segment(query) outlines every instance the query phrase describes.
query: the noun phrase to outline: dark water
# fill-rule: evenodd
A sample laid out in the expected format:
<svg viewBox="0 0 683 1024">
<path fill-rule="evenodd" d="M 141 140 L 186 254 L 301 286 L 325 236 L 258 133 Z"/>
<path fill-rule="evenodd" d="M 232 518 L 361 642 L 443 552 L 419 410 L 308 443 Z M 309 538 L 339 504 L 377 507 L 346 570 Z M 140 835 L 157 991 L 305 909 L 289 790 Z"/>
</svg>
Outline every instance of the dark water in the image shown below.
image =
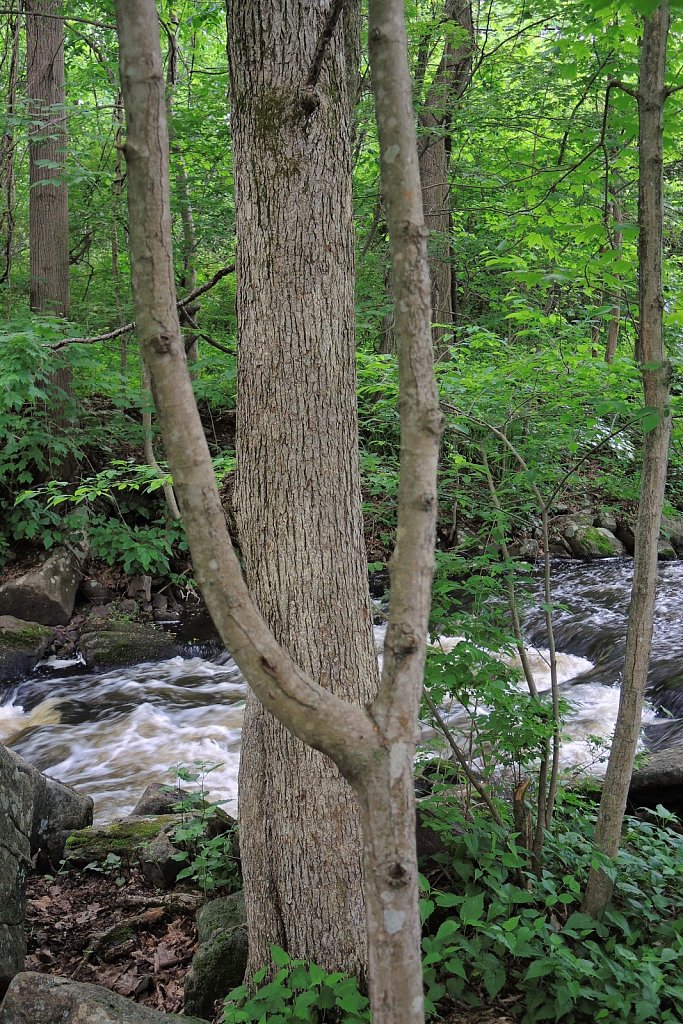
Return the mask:
<svg viewBox="0 0 683 1024">
<path fill-rule="evenodd" d="M 235 805 L 240 733 L 246 685 L 235 665 L 226 653 L 211 657 L 175 658 L 162 663 L 87 675 L 80 666 L 53 665 L 0 694 L 0 737 L 38 767 L 95 797 L 97 817 L 104 819 L 128 813 L 148 782 L 174 779 L 170 767 L 199 760 L 222 765 L 206 777 L 210 793 Z M 595 760 L 590 736 L 610 737 L 616 717 L 632 567 L 630 559 L 596 563 L 563 563 L 554 568 L 554 601 L 562 606 L 555 616 L 559 678 L 572 705 L 562 757 L 565 765 L 586 765 Z M 650 706 L 644 714 L 644 740 L 653 748 L 683 743 L 683 564 L 663 563 L 648 695 Z M 549 686 L 544 615 L 532 607 L 525 618 L 530 655 L 539 690 Z"/>
</svg>

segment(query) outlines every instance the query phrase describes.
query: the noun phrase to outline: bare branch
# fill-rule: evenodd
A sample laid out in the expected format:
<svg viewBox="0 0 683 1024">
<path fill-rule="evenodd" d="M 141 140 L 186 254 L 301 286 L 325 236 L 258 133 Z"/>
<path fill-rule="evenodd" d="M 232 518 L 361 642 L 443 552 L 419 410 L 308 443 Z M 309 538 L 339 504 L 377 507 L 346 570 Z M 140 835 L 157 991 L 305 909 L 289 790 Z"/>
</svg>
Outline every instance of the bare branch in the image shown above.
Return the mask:
<svg viewBox="0 0 683 1024">
<path fill-rule="evenodd" d="M 82 338 L 76 337 L 63 339 L 50 347 L 56 351 L 61 349 L 70 344 L 92 344 L 111 340 L 136 330 L 136 321 L 132 321 L 108 332 L 95 336 Z M 220 270 L 206 283 L 194 289 L 186 296 L 176 302 L 177 308 L 182 309 L 191 303 L 197 298 L 211 289 L 223 278 L 235 270 L 235 263 Z M 221 348 L 220 344 L 207 339 L 214 347 Z"/>
<path fill-rule="evenodd" d="M 325 56 L 337 24 L 341 15 L 346 0 L 332 0 L 323 29 L 318 40 L 311 67 L 306 82 L 306 90 L 315 90 L 319 80 Z"/>
</svg>

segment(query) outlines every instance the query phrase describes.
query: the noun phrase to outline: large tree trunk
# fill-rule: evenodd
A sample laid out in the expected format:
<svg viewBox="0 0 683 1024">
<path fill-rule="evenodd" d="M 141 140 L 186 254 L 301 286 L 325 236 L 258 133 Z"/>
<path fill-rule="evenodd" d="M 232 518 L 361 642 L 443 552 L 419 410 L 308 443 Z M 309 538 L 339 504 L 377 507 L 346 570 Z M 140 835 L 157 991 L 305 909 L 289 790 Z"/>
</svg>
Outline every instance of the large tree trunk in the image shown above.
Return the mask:
<svg viewBox="0 0 683 1024">
<path fill-rule="evenodd" d="M 659 414 L 656 427 L 645 435 L 640 501 L 635 537 L 634 573 L 619 712 L 596 824 L 595 850 L 611 858 L 617 855 L 630 780 L 639 735 L 651 644 L 657 580 L 657 549 L 665 488 L 671 421 L 669 402 L 670 367 L 666 355 L 663 336 L 662 242 L 663 212 L 663 113 L 666 94 L 664 80 L 669 11 L 664 3 L 644 23 L 638 96 L 639 118 L 639 331 L 637 353 L 643 377 L 645 405 Z M 584 898 L 584 910 L 595 916 L 603 911 L 611 896 L 612 884 L 605 871 L 592 869 Z"/>
<path fill-rule="evenodd" d="M 450 210 L 449 143 L 448 135 L 453 106 L 463 94 L 470 80 L 473 40 L 472 0 L 445 0 L 444 21 L 452 21 L 463 30 L 464 38 L 455 42 L 447 40 L 440 63 L 419 116 L 421 133 L 419 162 L 425 223 L 430 233 L 430 271 L 432 294 L 433 341 L 436 354 L 444 354 L 453 337 L 454 325 L 452 257 L 450 243 L 451 217 Z"/>
<path fill-rule="evenodd" d="M 316 88 L 306 85 L 325 23 L 326 9 L 300 0 L 232 0 L 227 4 L 237 221 L 238 419 L 236 509 L 247 582 L 275 635 L 306 672 L 343 698 L 363 705 L 373 698 L 378 684 L 362 527 L 355 400 L 353 251 L 349 111 L 344 35 L 339 24 L 330 39 Z M 366 943 L 361 877 L 362 846 L 358 810 L 350 788 L 327 758 L 300 743 L 252 696 L 248 699 L 243 732 L 240 778 L 240 840 L 244 859 L 251 970 L 268 961 L 272 942 L 328 968 L 365 973 Z"/>
<path fill-rule="evenodd" d="M 68 188 L 65 178 L 67 143 L 64 54 L 64 29 L 59 0 L 28 0 L 25 5 L 27 46 L 27 91 L 31 121 L 29 132 L 29 185 L 30 308 L 35 312 L 68 317 L 70 304 L 69 261 Z M 49 412 L 56 431 L 65 434 L 69 426 L 69 400 L 72 395 L 72 375 L 70 366 L 63 364 L 50 377 L 58 392 Z M 67 480 L 73 476 L 74 466 L 72 457 L 66 457 L 52 467 L 53 474 Z M 39 17 L 43 13 L 52 17 Z"/>
</svg>

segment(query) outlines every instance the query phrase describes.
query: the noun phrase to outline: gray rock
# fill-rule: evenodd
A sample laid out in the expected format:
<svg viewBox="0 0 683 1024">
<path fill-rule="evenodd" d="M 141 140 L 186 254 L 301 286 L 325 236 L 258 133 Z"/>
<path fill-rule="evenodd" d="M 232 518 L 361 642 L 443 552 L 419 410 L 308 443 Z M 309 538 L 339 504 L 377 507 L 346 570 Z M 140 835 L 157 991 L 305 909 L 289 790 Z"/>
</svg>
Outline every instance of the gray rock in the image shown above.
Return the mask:
<svg viewBox="0 0 683 1024">
<path fill-rule="evenodd" d="M 23 924 L 25 915 L 25 884 L 30 855 L 29 837 L 31 829 L 32 809 L 32 794 L 28 778 L 18 771 L 14 761 L 5 748 L 0 745 L 0 996 L 5 992 L 10 981 L 23 967 L 26 949 Z"/>
<path fill-rule="evenodd" d="M 198 944 L 204 944 L 210 942 L 220 931 L 228 931 L 240 927 L 246 927 L 246 913 L 243 892 L 237 892 L 230 895 L 211 900 L 198 910 L 196 921 Z"/>
<path fill-rule="evenodd" d="M 676 519 L 668 517 L 663 517 L 661 524 L 661 534 L 663 538 L 668 540 L 675 550 L 678 556 L 683 558 L 683 518 Z"/>
<path fill-rule="evenodd" d="M 185 980 L 184 991 L 184 1010 L 209 1020 L 213 1018 L 215 1001 L 225 997 L 230 990 L 241 983 L 244 977 L 248 953 L 246 919 L 242 892 L 208 903 L 199 913 L 197 922 L 199 945 Z"/>
<path fill-rule="evenodd" d="M 15 976 L 0 1009 L 0 1024 L 173 1024 L 204 1024 L 195 1018 L 161 1013 L 136 1003 L 107 989 L 87 983 L 76 983 L 63 978 L 25 972 Z"/>
<path fill-rule="evenodd" d="M 0 614 L 7 614 L 46 625 L 68 624 L 73 612 L 76 595 L 83 577 L 83 568 L 86 558 L 85 553 L 70 549 L 58 549 L 46 561 L 19 577 L 0 586 Z"/>
<path fill-rule="evenodd" d="M 87 828 L 73 832 L 66 841 L 66 859 L 69 866 L 83 866 L 93 862 L 102 864 L 110 853 L 120 857 L 126 864 L 138 862 L 146 847 L 164 831 L 166 827 L 172 827 L 181 823 L 182 819 L 180 815 L 162 815 L 154 817 L 131 817 L 106 824 Z"/>
<path fill-rule="evenodd" d="M 0 683 L 23 677 L 29 674 L 44 654 L 54 635 L 54 630 L 42 624 L 17 618 L 12 615 L 1 615 L 0 620 Z"/>
<path fill-rule="evenodd" d="M 140 863 L 142 872 L 145 878 L 158 889 L 167 889 L 173 886 L 181 869 L 185 866 L 184 862 L 174 859 L 179 850 L 172 843 L 167 833 L 162 831 L 140 850 Z"/>
<path fill-rule="evenodd" d="M 595 519 L 594 525 L 608 530 L 613 533 L 616 533 L 617 525 L 617 517 L 613 512 L 606 510 L 601 510 L 598 514 Z"/>
<path fill-rule="evenodd" d="M 667 540 L 661 537 L 658 539 L 658 552 L 657 556 L 659 561 L 673 561 L 679 559 L 676 551 L 672 544 Z"/>
<path fill-rule="evenodd" d="M 95 579 L 87 579 L 82 582 L 80 590 L 82 594 L 87 600 L 96 605 L 101 605 L 112 601 L 115 596 L 115 591 L 111 588 L 101 583 Z"/>
<path fill-rule="evenodd" d="M 103 670 L 145 662 L 166 660 L 179 654 L 179 648 L 173 634 L 163 631 L 151 624 L 144 624 L 114 619 L 101 620 L 96 618 L 89 618 L 81 633 L 79 648 L 89 670 Z"/>
<path fill-rule="evenodd" d="M 538 540 L 528 538 L 511 543 L 508 547 L 509 554 L 512 558 L 516 558 L 532 562 L 539 558 L 540 549 Z"/>
<path fill-rule="evenodd" d="M 575 557 L 587 559 L 599 559 L 623 556 L 626 552 L 623 545 L 609 530 L 598 527 L 586 526 L 582 527 L 576 525 L 573 529 L 568 527 L 565 531 L 564 535 Z"/>
<path fill-rule="evenodd" d="M 190 795 L 184 790 L 180 790 L 176 787 L 160 783 L 152 783 L 147 786 L 139 800 L 131 812 L 130 817 L 165 815 L 174 813 L 175 805 Z"/>
<path fill-rule="evenodd" d="M 56 865 L 63 856 L 66 838 L 72 831 L 82 829 L 93 823 L 93 799 L 79 794 L 73 788 L 43 774 L 13 751 L 8 751 L 17 769 L 26 779 L 31 790 L 33 807 L 30 834 L 31 856 L 41 850 L 49 861 Z"/>
<path fill-rule="evenodd" d="M 645 765 L 633 772 L 629 792 L 629 804 L 635 808 L 643 806 L 654 808 L 659 804 L 680 815 L 683 811 L 683 745 L 650 754 Z"/>
<path fill-rule="evenodd" d="M 550 520 L 549 525 L 550 532 L 554 536 L 565 537 L 568 530 L 572 531 L 576 528 L 590 527 L 594 524 L 595 516 L 592 511 L 581 511 L 568 514 L 556 516 Z"/>
<path fill-rule="evenodd" d="M 147 604 L 151 601 L 151 592 L 152 580 L 151 576 L 145 575 L 140 575 L 131 578 L 127 591 L 127 596 Z"/>
</svg>

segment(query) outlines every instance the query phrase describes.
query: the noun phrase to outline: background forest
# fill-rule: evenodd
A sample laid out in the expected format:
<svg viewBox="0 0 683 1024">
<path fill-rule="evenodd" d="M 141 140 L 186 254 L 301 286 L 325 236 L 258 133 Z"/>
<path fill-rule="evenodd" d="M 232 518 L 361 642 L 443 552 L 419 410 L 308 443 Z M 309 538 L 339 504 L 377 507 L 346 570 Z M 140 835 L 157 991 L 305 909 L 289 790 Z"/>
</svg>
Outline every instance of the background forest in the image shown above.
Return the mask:
<svg viewBox="0 0 683 1024">
<path fill-rule="evenodd" d="M 655 4 L 442 0 L 405 4 L 423 202 L 429 240 L 435 370 L 445 424 L 438 471 L 437 558 L 423 712 L 464 772 L 450 778 L 427 745 L 418 758 L 433 826 L 444 848 L 420 881 L 427 1014 L 499 1002 L 518 1020 L 680 1022 L 682 938 L 680 920 L 681 843 L 670 814 L 629 822 L 619 871 L 593 850 L 594 802 L 560 785 L 551 751 L 569 709 L 555 688 L 552 703 L 520 694 L 520 612 L 535 592 L 534 564 L 541 555 L 611 555 L 602 532 L 585 538 L 590 550 L 571 548 L 547 522 L 578 513 L 632 540 L 638 503 L 642 442 L 662 417 L 644 402 L 638 361 L 638 88 L 643 20 Z M 16 13 L 1 15 L 0 70 L 5 106 L 0 115 L 0 299 L 4 311 L 0 349 L 0 562 L 10 575 L 56 545 L 75 545 L 86 528 L 92 559 L 114 590 L 141 574 L 186 599 L 196 585 L 135 334 L 122 105 L 113 3 L 77 3 L 54 28 L 64 35 L 65 91 L 46 108 L 31 91 L 41 56 Z M 165 1 L 158 4 L 169 124 L 175 271 L 181 326 L 194 389 L 231 532 L 234 528 L 237 374 L 236 219 L 225 3 Z M 352 134 L 356 359 L 365 544 L 374 597 L 383 598 L 396 528 L 400 446 L 399 391 L 387 220 L 369 69 L 364 10 Z M 680 357 L 683 330 L 680 153 L 681 39 L 675 18 L 669 38 L 664 146 L 664 325 L 671 380 L 672 438 L 664 513 L 670 523 L 683 511 Z M 321 974 L 274 946 L 275 968 L 262 997 L 238 988 L 225 1012 L 226 1021 L 368 1019 L 367 1001 L 349 979 Z M 620 900 L 597 918 L 581 902 L 588 870 L 614 871 Z M 463 748 L 438 711 L 455 694 L 474 723 Z M 467 794 L 464 804 L 451 800 L 454 782 Z M 436 638 L 466 637 L 457 647 Z"/>
</svg>

